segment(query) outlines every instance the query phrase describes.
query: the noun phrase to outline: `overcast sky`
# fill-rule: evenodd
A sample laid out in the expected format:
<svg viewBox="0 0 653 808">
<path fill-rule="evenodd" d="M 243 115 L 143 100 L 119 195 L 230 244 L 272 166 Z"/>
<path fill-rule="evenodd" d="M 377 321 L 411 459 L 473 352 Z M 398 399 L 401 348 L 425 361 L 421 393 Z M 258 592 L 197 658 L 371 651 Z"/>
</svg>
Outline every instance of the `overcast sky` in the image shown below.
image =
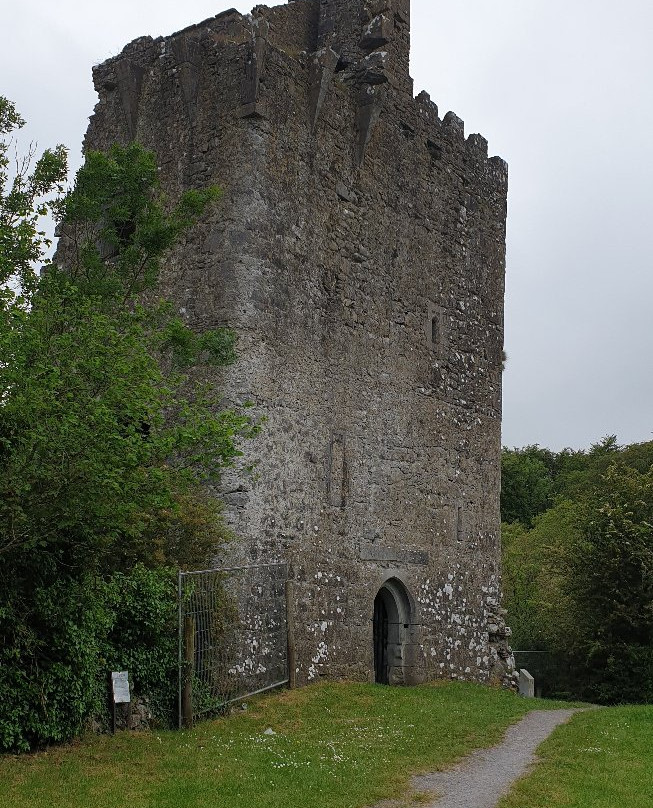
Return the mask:
<svg viewBox="0 0 653 808">
<path fill-rule="evenodd" d="M 653 45 L 653 3 L 641 0 L 412 0 L 412 72 L 416 93 L 426 88 L 442 114 L 451 109 L 466 121 L 466 133 L 479 132 L 490 140 L 490 154 L 500 154 L 510 165 L 506 318 L 507 369 L 504 376 L 504 444 L 585 448 L 606 434 L 616 434 L 621 444 L 653 439 L 652 307 L 653 303 Z M 124 44 L 140 35 L 165 35 L 222 11 L 239 1 L 117 0 L 104 4 L 78 0 L 25 0 L 6 4 L 0 52 L 0 93 L 12 99 L 29 123 L 26 133 L 43 148 L 60 142 L 69 146 L 73 168 L 79 164 L 81 139 L 96 100 L 91 81 L 91 66 L 121 51 Z M 239 11 L 251 10 L 240 0 Z"/>
</svg>

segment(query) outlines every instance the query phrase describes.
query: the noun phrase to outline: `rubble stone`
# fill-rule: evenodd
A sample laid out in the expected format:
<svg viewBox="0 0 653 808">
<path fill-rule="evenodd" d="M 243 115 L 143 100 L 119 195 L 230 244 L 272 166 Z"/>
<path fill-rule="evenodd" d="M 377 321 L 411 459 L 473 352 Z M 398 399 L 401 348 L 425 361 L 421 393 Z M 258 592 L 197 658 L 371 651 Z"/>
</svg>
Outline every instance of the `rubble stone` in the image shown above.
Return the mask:
<svg viewBox="0 0 653 808">
<path fill-rule="evenodd" d="M 240 563 L 288 560 L 295 584 L 297 680 L 300 684 L 323 676 L 374 679 L 374 602 L 379 590 L 403 592 L 402 623 L 392 650 L 392 681 L 414 682 L 442 678 L 515 681 L 500 600 L 499 504 L 501 391 L 507 166 L 501 158 L 487 158 L 487 142 L 477 134 L 465 139 L 463 122 L 451 112 L 442 118 L 426 92 L 414 98 L 409 72 L 410 11 L 409 0 L 298 0 L 276 7 L 257 6 L 249 16 L 230 10 L 165 38 L 142 37 L 93 70 L 99 100 L 84 143 L 87 149 L 138 140 L 157 154 L 163 187 L 174 199 L 184 190 L 217 184 L 224 190 L 222 201 L 173 253 L 165 268 L 164 291 L 196 327 L 232 326 L 239 334 L 237 363 L 208 378 L 224 392 L 226 404 L 253 402 L 253 413 L 268 418 L 258 439 L 246 446 L 243 467 L 256 463 L 254 475 L 223 478 L 230 523 L 240 540 L 233 552 Z"/>
</svg>

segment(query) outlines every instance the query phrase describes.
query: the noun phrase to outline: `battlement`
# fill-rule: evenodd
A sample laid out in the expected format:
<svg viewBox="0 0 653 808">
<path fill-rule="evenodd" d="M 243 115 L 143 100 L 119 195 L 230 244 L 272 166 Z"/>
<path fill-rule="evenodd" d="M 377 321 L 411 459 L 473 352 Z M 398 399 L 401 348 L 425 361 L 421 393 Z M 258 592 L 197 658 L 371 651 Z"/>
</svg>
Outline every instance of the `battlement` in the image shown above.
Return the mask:
<svg viewBox="0 0 653 808">
<path fill-rule="evenodd" d="M 388 80 L 405 89 L 410 86 L 409 69 L 410 35 L 410 0 L 320 0 L 320 14 L 318 34 L 318 48 L 330 48 L 339 55 L 338 68 L 361 69 L 374 81 L 382 82 Z"/>
<path fill-rule="evenodd" d="M 381 113 L 393 105 L 404 105 L 409 128 L 421 125 L 427 129 L 426 141 L 432 157 L 465 149 L 473 158 L 487 158 L 487 142 L 479 135 L 471 135 L 464 144 L 464 123 L 451 111 L 440 120 L 437 107 L 425 91 L 412 99 L 412 80 L 408 74 L 410 39 L 410 0 L 292 0 L 282 6 L 257 6 L 246 16 L 233 8 L 163 38 L 140 37 L 125 47 L 121 54 L 94 68 L 94 81 L 101 100 L 116 91 L 126 114 L 129 136 L 136 137 L 140 93 L 147 74 L 164 64 L 171 76 L 176 76 L 191 114 L 196 105 L 203 72 L 226 57 L 233 75 L 231 89 L 239 85 L 240 95 L 231 99 L 235 114 L 244 117 L 274 115 L 265 98 L 274 92 L 275 73 L 271 51 L 287 61 L 297 80 L 309 83 L 308 109 L 315 129 L 326 99 L 338 85 L 348 88 L 356 100 L 356 160 L 361 163 Z M 244 76 L 236 80 L 238 69 Z M 502 182 L 507 183 L 506 170 Z"/>
</svg>

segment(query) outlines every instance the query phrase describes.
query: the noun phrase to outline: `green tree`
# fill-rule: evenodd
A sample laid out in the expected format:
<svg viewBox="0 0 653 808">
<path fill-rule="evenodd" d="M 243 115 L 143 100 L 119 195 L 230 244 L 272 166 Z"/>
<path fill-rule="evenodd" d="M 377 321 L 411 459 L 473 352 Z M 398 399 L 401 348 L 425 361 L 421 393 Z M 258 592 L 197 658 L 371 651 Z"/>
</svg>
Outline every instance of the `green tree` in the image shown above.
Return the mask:
<svg viewBox="0 0 653 808">
<path fill-rule="evenodd" d="M 502 521 L 508 523 L 518 521 L 527 527 L 531 526 L 534 518 L 553 504 L 553 478 L 551 466 L 552 453 L 537 446 L 530 446 L 523 449 L 503 449 L 501 464 L 501 507 Z"/>
<path fill-rule="evenodd" d="M 620 462 L 609 467 L 601 482 L 582 508 L 581 532 L 566 557 L 564 576 L 575 617 L 575 626 L 570 650 L 577 658 L 584 672 L 584 696 L 603 702 L 653 701 L 653 468 L 643 473 Z"/>
<path fill-rule="evenodd" d="M 88 155 L 71 192 L 60 194 L 66 167 L 64 149 L 45 152 L 32 169 L 26 162 L 10 184 L 8 174 L 8 135 L 22 123 L 13 106 L 3 99 L 0 109 L 0 130 L 5 137 L 0 154 L 0 346 L 0 690 L 6 695 L 0 707 L 0 747 L 18 748 L 71 736 L 97 704 L 102 649 L 117 615 L 107 599 L 108 584 L 117 573 L 129 576 L 136 563 L 152 567 L 203 564 L 228 536 L 217 502 L 205 490 L 241 452 L 238 446 L 258 429 L 246 414 L 223 406 L 214 388 L 196 382 L 198 368 L 224 365 L 234 360 L 234 335 L 226 329 L 198 333 L 187 327 L 168 302 L 159 299 L 158 276 L 166 252 L 218 197 L 217 189 L 189 192 L 173 205 L 159 191 L 155 158 L 136 144 Z M 39 216 L 49 210 L 59 215 L 62 236 L 56 258 L 38 277 L 32 268 L 48 244 L 38 227 Z M 158 581 L 141 575 L 138 580 L 159 598 Z"/>
<path fill-rule="evenodd" d="M 607 703 L 619 701 L 652 701 L 653 693 L 653 442 L 619 447 L 613 435 L 592 446 L 589 451 L 551 453 L 554 505 L 533 518 L 530 530 L 520 520 L 502 527 L 505 602 L 517 650 L 541 650 L 549 653 L 528 658 L 528 665 L 552 695 L 567 695 Z"/>
<path fill-rule="evenodd" d="M 18 284 L 28 291 L 33 291 L 35 280 L 33 265 L 42 259 L 43 252 L 50 244 L 43 231 L 39 229 L 41 217 L 56 210 L 67 174 L 67 155 L 64 146 L 46 150 L 36 162 L 33 150 L 22 160 L 17 159 L 16 171 L 12 179 L 9 168 L 11 163 L 10 152 L 12 144 L 11 134 L 24 126 L 24 121 L 10 101 L 0 96 L 0 314 L 6 316 L 7 312 L 16 302 Z"/>
<path fill-rule="evenodd" d="M 519 522 L 502 525 L 504 607 L 508 610 L 508 622 L 513 631 L 512 645 L 516 651 L 535 651 L 539 653 L 524 656 L 518 655 L 517 661 L 524 664 L 544 689 L 546 695 L 564 696 L 572 693 L 569 677 L 569 652 L 576 629 L 574 604 L 570 597 L 564 570 L 564 563 L 579 531 L 577 507 L 571 501 L 561 500 L 556 505 L 535 518 L 533 528 L 528 530 Z"/>
<path fill-rule="evenodd" d="M 601 483 L 601 479 L 613 462 L 623 453 L 624 449 L 618 445 L 616 436 L 611 435 L 592 445 L 588 451 L 566 449 L 555 455 L 554 490 L 556 496 L 571 499 L 582 499 L 586 497 Z"/>
<path fill-rule="evenodd" d="M 624 447 L 618 445 L 615 435 L 605 437 L 586 451 L 566 448 L 557 453 L 537 445 L 502 450 L 502 480 L 501 503 L 502 521 L 509 523 L 517 521 L 528 527 L 533 525 L 535 517 L 552 507 L 556 500 L 581 498 L 589 494 L 600 482 L 610 465 L 620 458 L 635 468 L 646 470 L 653 462 L 653 442 Z"/>
</svg>

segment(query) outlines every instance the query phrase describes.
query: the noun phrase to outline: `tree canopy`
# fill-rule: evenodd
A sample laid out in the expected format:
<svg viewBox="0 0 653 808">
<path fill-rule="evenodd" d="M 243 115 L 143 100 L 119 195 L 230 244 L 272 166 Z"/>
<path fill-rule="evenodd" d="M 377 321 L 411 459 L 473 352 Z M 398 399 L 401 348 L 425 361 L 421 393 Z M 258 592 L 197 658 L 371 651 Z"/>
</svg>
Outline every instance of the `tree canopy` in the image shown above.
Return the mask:
<svg viewBox="0 0 653 808">
<path fill-rule="evenodd" d="M 199 332 L 189 327 L 159 292 L 159 274 L 167 252 L 220 196 L 215 187 L 189 192 L 174 203 L 161 193 L 155 157 L 136 144 L 88 154 L 71 190 L 65 193 L 66 153 L 62 146 L 18 163 L 16 176 L 9 177 L 9 136 L 23 123 L 11 102 L 0 98 L 0 480 L 0 689 L 13 700 L 11 716 L 0 713 L 0 748 L 22 747 L 71 735 L 97 703 L 98 655 L 112 623 L 107 587 L 117 574 L 130 576 L 134 569 L 203 565 L 228 537 L 219 502 L 206 491 L 241 452 L 241 443 L 258 430 L 246 412 L 224 407 L 215 388 L 198 382 L 198 368 L 229 364 L 235 358 L 233 333 L 226 329 Z M 61 237 L 57 254 L 38 275 L 34 265 L 43 260 L 48 243 L 38 221 L 47 211 L 57 217 Z M 141 584 L 159 585 L 139 572 Z"/>
<path fill-rule="evenodd" d="M 549 464 L 527 462 L 547 451 L 536 447 L 503 452 L 510 493 L 522 491 L 502 514 L 511 521 L 502 527 L 505 602 L 513 629 L 515 649 L 548 651 L 544 657 L 529 659 L 529 666 L 536 666 L 549 691 L 602 702 L 653 701 L 653 441 L 620 448 L 612 435 L 591 447 L 588 452 L 548 452 Z M 549 504 L 535 506 L 531 486 L 540 486 L 545 478 L 550 494 Z"/>
</svg>

